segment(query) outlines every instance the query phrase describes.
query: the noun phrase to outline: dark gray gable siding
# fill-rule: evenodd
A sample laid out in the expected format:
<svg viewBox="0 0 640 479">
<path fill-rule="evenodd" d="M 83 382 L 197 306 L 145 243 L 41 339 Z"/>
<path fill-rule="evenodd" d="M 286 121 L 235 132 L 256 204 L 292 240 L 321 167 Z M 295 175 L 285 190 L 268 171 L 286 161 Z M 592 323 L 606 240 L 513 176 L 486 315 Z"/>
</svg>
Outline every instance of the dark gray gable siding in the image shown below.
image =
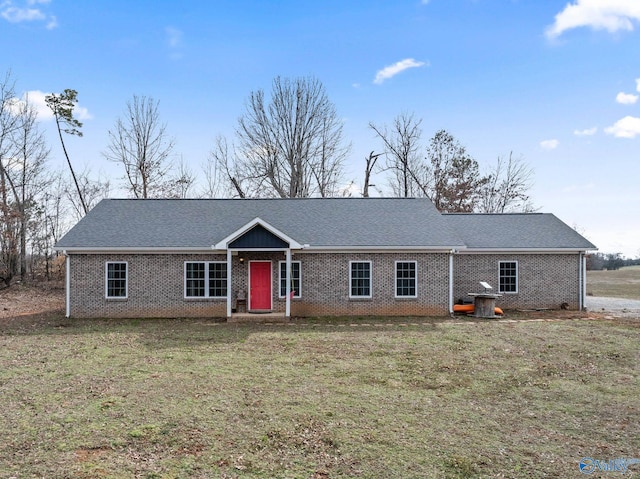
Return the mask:
<svg viewBox="0 0 640 479">
<path fill-rule="evenodd" d="M 238 238 L 228 244 L 230 249 L 265 249 L 288 248 L 290 244 L 280 238 L 260 225 L 257 225 Z"/>
</svg>

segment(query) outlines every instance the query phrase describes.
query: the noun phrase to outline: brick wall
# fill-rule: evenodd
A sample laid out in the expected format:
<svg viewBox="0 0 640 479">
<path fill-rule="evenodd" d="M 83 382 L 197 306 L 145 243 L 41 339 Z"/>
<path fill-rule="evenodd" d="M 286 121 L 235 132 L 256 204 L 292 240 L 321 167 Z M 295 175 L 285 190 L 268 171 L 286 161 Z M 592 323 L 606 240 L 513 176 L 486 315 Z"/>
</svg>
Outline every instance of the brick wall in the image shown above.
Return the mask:
<svg viewBox="0 0 640 479">
<path fill-rule="evenodd" d="M 226 261 L 226 255 L 182 255 L 142 254 L 80 255 L 72 254 L 70 258 L 70 316 L 75 317 L 107 317 L 111 318 L 130 317 L 226 317 L 226 300 L 184 299 L 184 261 Z M 128 262 L 128 296 L 126 300 L 105 298 L 105 263 L 108 261 Z"/>
<path fill-rule="evenodd" d="M 311 253 L 293 255 L 293 261 L 301 261 L 302 297 L 291 302 L 292 316 L 329 315 L 427 315 L 446 314 L 448 310 L 448 256 L 444 254 L 406 254 L 396 253 L 382 254 Z M 226 299 L 184 299 L 184 261 L 226 261 L 226 255 L 145 254 L 79 255 L 70 255 L 70 313 L 72 317 L 226 317 Z M 269 260 L 272 264 L 273 311 L 285 311 L 285 298 L 279 298 L 279 262 L 287 259 L 282 252 L 247 252 L 233 257 L 232 290 L 234 297 L 239 290 L 248 291 L 248 273 L 250 260 Z M 372 261 L 372 299 L 349 299 L 349 261 Z M 107 261 L 128 262 L 128 299 L 105 299 L 105 265 Z M 395 261 L 417 261 L 417 298 L 395 298 Z"/>
<path fill-rule="evenodd" d="M 414 315 L 422 316 L 448 314 L 448 255 L 424 253 L 352 254 L 343 253 L 321 254 L 309 254 L 294 255 L 293 260 L 301 260 L 302 298 L 292 300 L 292 315 L 302 316 L 317 315 L 386 315 L 391 316 Z M 349 280 L 350 261 L 371 261 L 372 287 L 372 297 L 365 299 L 349 298 L 350 285 Z M 395 261 L 417 261 L 417 298 L 395 298 Z"/>
<path fill-rule="evenodd" d="M 579 309 L 579 280 L 580 256 L 576 254 L 456 254 L 454 258 L 454 303 L 471 292 L 481 292 L 480 281 L 487 281 L 498 293 L 499 283 L 499 261 L 518 261 L 518 292 L 505 294 L 496 300 L 496 305 L 505 309 L 553 308 L 558 310 L 562 303 L 568 303 L 570 309 Z"/>
</svg>

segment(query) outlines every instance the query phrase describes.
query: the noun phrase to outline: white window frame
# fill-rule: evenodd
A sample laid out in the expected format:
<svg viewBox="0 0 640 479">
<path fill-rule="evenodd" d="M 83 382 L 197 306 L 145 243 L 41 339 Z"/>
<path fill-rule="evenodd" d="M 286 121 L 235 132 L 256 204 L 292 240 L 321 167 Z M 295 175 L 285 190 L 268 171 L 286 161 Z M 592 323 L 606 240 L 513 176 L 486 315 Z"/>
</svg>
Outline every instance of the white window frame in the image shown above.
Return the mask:
<svg viewBox="0 0 640 479">
<path fill-rule="evenodd" d="M 128 281 L 129 273 L 129 266 L 127 261 L 106 261 L 105 264 L 105 298 L 108 299 L 119 300 L 123 300 L 128 299 L 128 289 L 129 279 Z M 109 296 L 109 281 L 114 279 L 109 279 L 109 265 L 113 264 L 125 264 L 125 279 L 124 277 L 125 285 L 124 289 L 126 294 L 123 296 Z"/>
<path fill-rule="evenodd" d="M 372 261 L 361 261 L 353 260 L 349 262 L 349 298 L 354 299 L 365 299 L 372 298 L 373 288 L 373 274 Z M 352 295 L 353 289 L 353 263 L 365 263 L 369 264 L 369 295 Z"/>
<path fill-rule="evenodd" d="M 406 261 L 399 260 L 395 261 L 394 268 L 394 280 L 395 298 L 403 299 L 404 298 L 418 298 L 418 266 L 417 261 L 408 260 Z M 414 266 L 414 272 L 415 276 L 413 277 L 414 283 L 414 287 L 415 295 L 398 295 L 398 265 L 401 263 L 412 263 Z"/>
<path fill-rule="evenodd" d="M 295 294 L 294 294 L 293 298 L 301 298 L 302 294 L 301 295 L 302 283 L 302 276 L 301 261 L 297 260 L 298 261 L 291 261 L 291 265 L 298 264 L 298 269 L 299 275 L 298 279 L 299 287 Z M 286 261 L 278 261 L 278 288 L 279 298 L 286 298 L 286 294 L 284 295 L 281 294 L 282 290 L 282 265 L 284 264 L 286 269 Z"/>
<path fill-rule="evenodd" d="M 519 291 L 519 265 L 517 260 L 505 260 L 499 261 L 498 270 L 498 292 L 502 294 L 517 294 Z M 501 278 L 502 278 L 501 271 L 501 266 L 505 263 L 515 263 L 515 291 L 504 291 L 502 287 Z"/>
<path fill-rule="evenodd" d="M 184 261 L 183 278 L 183 295 L 184 299 L 192 300 L 215 299 L 226 299 L 229 291 L 229 273 L 227 263 L 226 261 Z M 195 264 L 205 264 L 204 281 L 204 296 L 187 296 L 187 264 Z M 210 281 L 210 264 L 223 264 L 227 269 L 226 275 L 227 287 L 227 293 L 222 296 L 210 296 L 210 288 L 211 290 Z"/>
</svg>

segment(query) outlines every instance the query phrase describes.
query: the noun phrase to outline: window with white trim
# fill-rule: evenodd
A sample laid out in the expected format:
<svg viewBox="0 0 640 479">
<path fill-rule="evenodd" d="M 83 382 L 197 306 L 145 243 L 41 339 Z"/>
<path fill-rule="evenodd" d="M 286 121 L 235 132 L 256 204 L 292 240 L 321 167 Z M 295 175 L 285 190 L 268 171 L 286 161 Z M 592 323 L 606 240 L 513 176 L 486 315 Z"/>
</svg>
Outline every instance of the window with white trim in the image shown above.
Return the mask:
<svg viewBox="0 0 640 479">
<path fill-rule="evenodd" d="M 291 261 L 291 292 L 293 292 L 293 298 L 301 298 L 301 261 Z M 286 261 L 279 261 L 279 298 L 285 298 L 286 296 L 287 279 L 286 276 Z"/>
<path fill-rule="evenodd" d="M 106 298 L 126 299 L 128 294 L 128 280 L 127 276 L 128 262 L 107 262 L 105 268 L 106 281 L 105 290 L 105 294 Z"/>
<path fill-rule="evenodd" d="M 225 298 L 227 295 L 228 279 L 226 262 L 185 262 L 185 298 Z"/>
<path fill-rule="evenodd" d="M 417 297 L 417 261 L 395 261 L 395 281 L 396 285 L 395 292 L 395 297 L 402 297 L 413 298 Z"/>
<path fill-rule="evenodd" d="M 499 261 L 499 293 L 518 293 L 518 265 L 517 261 Z"/>
<path fill-rule="evenodd" d="M 370 261 L 358 262 L 360 261 L 350 261 L 350 291 L 349 296 L 352 298 L 372 298 L 372 267 Z"/>
</svg>

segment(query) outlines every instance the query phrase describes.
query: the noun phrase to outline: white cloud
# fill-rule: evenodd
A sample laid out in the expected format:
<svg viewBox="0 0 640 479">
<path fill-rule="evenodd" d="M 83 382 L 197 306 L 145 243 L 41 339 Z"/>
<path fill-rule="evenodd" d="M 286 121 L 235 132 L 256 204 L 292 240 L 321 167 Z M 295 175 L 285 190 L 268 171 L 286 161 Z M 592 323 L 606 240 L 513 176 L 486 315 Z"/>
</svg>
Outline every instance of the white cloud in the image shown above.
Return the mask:
<svg viewBox="0 0 640 479">
<path fill-rule="evenodd" d="M 638 95 L 623 93 L 625 92 L 619 92 L 616 97 L 616 102 L 622 104 L 630 105 L 631 104 L 635 104 L 637 101 L 639 97 Z"/>
<path fill-rule="evenodd" d="M 574 135 L 579 136 L 593 136 L 597 131 L 597 127 L 587 128 L 589 129 L 579 130 L 574 130 Z"/>
<path fill-rule="evenodd" d="M 558 37 L 564 32 L 571 29 L 582 27 L 589 27 L 596 30 L 606 30 L 611 33 L 621 30 L 632 31 L 634 27 L 634 21 L 640 21 L 640 3 L 636 0 L 575 0 L 575 2 L 567 5 L 561 12 L 556 15 L 554 23 L 546 29 L 545 35 L 551 39 Z"/>
<path fill-rule="evenodd" d="M 37 90 L 24 92 L 20 99 L 14 98 L 13 101 L 14 108 L 12 108 L 13 114 L 17 113 L 19 106 L 23 105 L 28 98 L 29 102 L 35 109 L 38 115 L 38 119 L 43 120 L 49 120 L 53 118 L 53 115 L 50 109 L 46 104 L 45 97 L 48 93 Z"/>
<path fill-rule="evenodd" d="M 540 145 L 543 149 L 552 150 L 557 148 L 559 144 L 559 140 L 555 139 L 551 139 L 547 140 L 540 141 Z"/>
<path fill-rule="evenodd" d="M 636 89 L 639 93 L 640 91 L 640 78 L 636 79 Z"/>
<path fill-rule="evenodd" d="M 8 21 L 12 23 L 19 23 L 24 21 L 28 21 L 43 20 L 47 17 L 38 9 L 28 8 L 23 8 L 15 7 L 10 4 L 1 12 L 2 17 L 3 17 Z"/>
<path fill-rule="evenodd" d="M 377 72 L 374 81 L 375 84 L 381 84 L 387 79 L 391 78 L 405 70 L 411 68 L 415 68 L 424 66 L 428 66 L 428 63 L 417 61 L 412 58 L 407 58 L 396 63 L 392 65 L 387 66 Z"/>
<path fill-rule="evenodd" d="M 24 93 L 20 99 L 14 97 L 10 103 L 10 110 L 14 115 L 18 112 L 20 107 L 26 102 L 27 98 L 32 107 L 34 107 L 38 115 L 38 120 L 49 120 L 53 119 L 53 113 L 46 103 L 45 98 L 49 93 L 46 93 L 39 90 L 33 90 Z M 93 117 L 86 107 L 77 105 L 74 109 L 74 117 L 81 121 L 92 119 Z"/>
<path fill-rule="evenodd" d="M 26 4 L 18 5 L 17 6 L 13 0 L 6 0 L 0 4 L 0 16 L 11 23 L 16 23 L 36 21 L 47 21 L 46 28 L 51 29 L 55 28 L 58 24 L 55 16 L 46 14 L 39 8 L 35 8 L 39 5 L 49 4 L 51 0 L 26 0 Z"/>
<path fill-rule="evenodd" d="M 627 116 L 617 121 L 613 126 L 604 129 L 606 133 L 614 136 L 620 138 L 634 138 L 640 135 L 640 118 L 629 116 Z"/>
</svg>

